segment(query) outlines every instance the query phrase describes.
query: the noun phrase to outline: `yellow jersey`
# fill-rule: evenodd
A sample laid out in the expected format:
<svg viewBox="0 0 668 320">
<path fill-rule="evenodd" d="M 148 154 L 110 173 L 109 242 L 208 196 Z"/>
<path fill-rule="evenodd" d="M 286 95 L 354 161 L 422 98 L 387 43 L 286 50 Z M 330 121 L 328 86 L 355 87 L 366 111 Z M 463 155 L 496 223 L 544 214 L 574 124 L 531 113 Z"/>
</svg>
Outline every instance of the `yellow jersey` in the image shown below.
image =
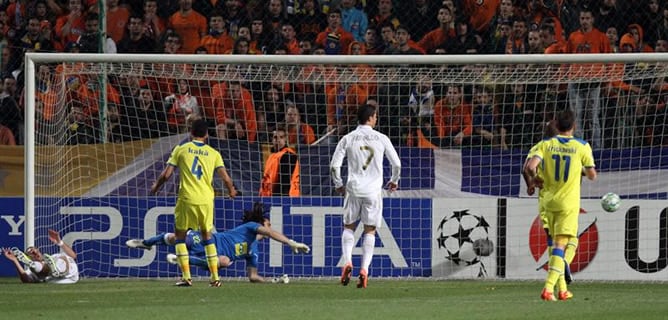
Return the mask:
<svg viewBox="0 0 668 320">
<path fill-rule="evenodd" d="M 205 143 L 193 140 L 182 144 L 174 148 L 167 162 L 167 164 L 178 168 L 180 173 L 179 194 L 179 200 L 192 204 L 207 204 L 212 203 L 214 199 L 213 178 L 216 170 L 220 167 L 224 167 L 224 163 L 222 157 L 219 152 Z"/>
<path fill-rule="evenodd" d="M 535 151 L 532 147 L 533 155 L 541 158 L 542 173 L 544 194 L 541 194 L 544 208 L 550 212 L 565 211 L 579 209 L 580 205 L 580 195 L 581 175 L 583 168 L 588 168 L 595 167 L 591 146 L 586 141 L 569 136 L 564 136 L 559 135 L 544 140 L 535 145 Z"/>
</svg>

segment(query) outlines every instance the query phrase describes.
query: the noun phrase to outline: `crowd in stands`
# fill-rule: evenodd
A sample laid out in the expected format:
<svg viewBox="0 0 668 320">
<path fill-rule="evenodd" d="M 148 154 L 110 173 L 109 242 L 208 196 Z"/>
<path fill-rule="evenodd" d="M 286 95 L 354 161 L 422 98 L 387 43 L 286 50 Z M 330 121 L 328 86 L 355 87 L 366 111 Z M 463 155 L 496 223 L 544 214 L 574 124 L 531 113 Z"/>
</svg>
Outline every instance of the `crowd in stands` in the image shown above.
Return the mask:
<svg viewBox="0 0 668 320">
<path fill-rule="evenodd" d="M 668 52 L 668 3 L 664 0 L 194 0 L 107 0 L 102 13 L 97 0 L 5 0 L 0 7 L 0 30 L 2 86 L 0 97 L 0 144 L 23 144 L 23 55 L 30 51 L 76 53 L 345 55 L 499 54 Z M 568 85 L 515 84 L 496 86 L 442 84 L 438 79 L 423 78 L 411 83 L 376 83 L 376 73 L 402 73 L 401 69 L 358 65 L 335 69 L 322 66 L 304 66 L 304 78 L 316 75 L 326 78 L 333 73 L 348 73 L 356 80 L 346 84 L 309 82 L 293 83 L 280 80 L 259 84 L 236 79 L 225 82 L 190 80 L 186 78 L 145 78 L 140 71 L 107 79 L 106 126 L 100 126 L 99 106 L 100 86 L 98 77 L 66 77 L 64 86 L 67 112 L 64 117 L 57 109 L 61 93 L 54 93 L 55 73 L 64 72 L 63 66 L 39 66 L 36 102 L 40 125 L 37 142 L 73 144 L 135 140 L 185 132 L 189 118 L 204 117 L 212 124 L 212 136 L 267 143 L 275 126 L 286 124 L 290 144 L 309 144 L 328 133 L 332 139 L 345 134 L 354 124 L 354 110 L 363 103 L 376 103 L 379 109 L 379 130 L 391 137 L 396 145 L 446 148 L 479 145 L 503 148 L 527 148 L 541 136 L 542 126 L 557 110 L 569 107 L 576 110 L 580 135 L 590 140 L 594 148 L 612 148 L 668 144 L 666 118 L 667 85 L 664 78 L 639 83 L 607 82 L 600 78 L 583 83 L 576 72 L 568 74 L 578 80 Z M 152 65 L 152 73 L 192 72 L 192 66 Z M 66 122 L 64 137 L 45 133 L 58 122 Z M 106 32 L 100 32 L 100 17 L 106 17 Z M 621 73 L 637 66 L 617 66 Z"/>
</svg>

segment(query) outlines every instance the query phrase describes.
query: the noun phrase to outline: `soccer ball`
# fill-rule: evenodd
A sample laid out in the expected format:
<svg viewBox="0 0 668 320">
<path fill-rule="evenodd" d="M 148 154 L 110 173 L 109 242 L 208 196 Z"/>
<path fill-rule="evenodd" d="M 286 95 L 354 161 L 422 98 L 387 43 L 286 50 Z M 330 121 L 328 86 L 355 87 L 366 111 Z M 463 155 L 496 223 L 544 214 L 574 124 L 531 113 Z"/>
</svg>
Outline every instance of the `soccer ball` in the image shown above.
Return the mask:
<svg viewBox="0 0 668 320">
<path fill-rule="evenodd" d="M 601 199 L 601 205 L 603 209 L 607 212 L 614 212 L 619 209 L 619 208 L 621 204 L 621 200 L 619 196 L 617 194 L 613 193 L 606 193 Z"/>
</svg>

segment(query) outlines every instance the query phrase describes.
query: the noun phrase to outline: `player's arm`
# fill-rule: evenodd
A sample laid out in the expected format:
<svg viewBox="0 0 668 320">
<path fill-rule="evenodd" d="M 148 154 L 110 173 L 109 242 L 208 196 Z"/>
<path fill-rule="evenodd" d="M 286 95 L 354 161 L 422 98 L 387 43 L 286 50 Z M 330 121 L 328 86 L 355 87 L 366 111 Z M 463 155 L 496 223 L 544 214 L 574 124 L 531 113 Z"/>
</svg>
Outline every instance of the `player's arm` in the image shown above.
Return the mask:
<svg viewBox="0 0 668 320">
<path fill-rule="evenodd" d="M 226 168 L 221 166 L 216 169 L 217 174 L 221 179 L 225 185 L 229 193 L 230 198 L 235 198 L 237 194 L 237 191 L 233 183 L 231 178 L 228 174 Z"/>
<path fill-rule="evenodd" d="M 37 281 L 31 277 L 30 277 L 16 257 L 12 252 L 10 248 L 2 248 L 3 255 L 9 260 L 12 261 L 13 264 L 22 283 L 33 283 Z"/>
<path fill-rule="evenodd" d="M 341 169 L 345 156 L 346 150 L 346 140 L 344 136 L 339 142 L 332 157 L 330 164 L 330 170 L 331 178 L 334 184 L 334 187 L 337 192 L 341 194 L 345 191 L 345 189 L 341 175 Z"/>
<path fill-rule="evenodd" d="M 583 167 L 583 175 L 587 177 L 588 179 L 592 181 L 596 179 L 597 177 L 597 172 L 595 168 L 596 167 Z"/>
<path fill-rule="evenodd" d="M 161 189 L 164 184 L 173 174 L 174 170 L 174 166 L 168 164 L 166 168 L 163 170 L 158 178 L 153 184 L 151 188 L 151 194 L 155 194 Z"/>
<path fill-rule="evenodd" d="M 529 195 L 533 195 L 535 191 L 535 188 L 533 180 L 528 173 L 524 170 L 523 169 L 522 174 L 523 178 L 527 187 L 527 194 Z M 522 168 L 526 168 L 530 159 L 531 158 L 526 158 Z"/>
<path fill-rule="evenodd" d="M 274 240 L 290 246 L 295 254 L 300 252 L 307 253 L 311 250 L 306 244 L 297 242 L 290 239 L 281 233 L 277 231 L 267 227 L 263 226 L 258 226 L 257 233 L 267 236 Z"/>
<path fill-rule="evenodd" d="M 542 185 L 542 180 L 538 177 L 537 173 L 537 169 L 542 159 L 538 156 L 533 156 L 526 162 L 523 171 L 529 178 L 533 185 L 537 187 L 541 187 Z"/>
<path fill-rule="evenodd" d="M 76 252 L 67 244 L 63 242 L 58 232 L 52 229 L 48 229 L 48 237 L 51 242 L 56 245 L 67 255 L 72 258 L 76 260 L 77 256 Z"/>
<path fill-rule="evenodd" d="M 401 163 L 400 159 L 396 150 L 389 139 L 390 138 L 384 137 L 383 142 L 385 145 L 385 154 L 389 161 L 391 165 L 392 175 L 387 185 L 388 191 L 392 192 L 397 190 L 401 172 Z"/>
</svg>

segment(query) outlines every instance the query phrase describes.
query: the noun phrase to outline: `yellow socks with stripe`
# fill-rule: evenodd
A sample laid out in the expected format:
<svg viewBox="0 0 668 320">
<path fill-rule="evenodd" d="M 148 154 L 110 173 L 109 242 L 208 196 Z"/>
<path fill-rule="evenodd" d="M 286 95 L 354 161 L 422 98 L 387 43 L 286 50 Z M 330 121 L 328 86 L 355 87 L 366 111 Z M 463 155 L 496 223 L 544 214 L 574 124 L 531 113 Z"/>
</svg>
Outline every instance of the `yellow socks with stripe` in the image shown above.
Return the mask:
<svg viewBox="0 0 668 320">
<path fill-rule="evenodd" d="M 576 253 L 576 249 L 577 249 L 579 243 L 579 239 L 576 237 L 571 237 L 568 242 L 565 248 L 564 253 L 564 258 L 566 262 L 566 263 L 570 265 L 573 260 Z"/>
<path fill-rule="evenodd" d="M 550 292 L 554 292 L 554 287 L 558 280 L 560 276 L 563 276 L 564 269 L 565 265 L 564 256 L 564 250 L 560 248 L 553 248 L 552 253 L 550 257 L 549 264 L 549 269 L 547 277 L 544 288 Z M 565 286 L 562 290 L 566 290 Z"/>
<path fill-rule="evenodd" d="M 181 269 L 182 273 L 182 279 L 191 279 L 191 275 L 190 271 L 188 250 L 185 243 L 184 239 L 181 240 L 177 239 L 175 247 L 178 263 Z"/>
<path fill-rule="evenodd" d="M 215 243 L 213 238 L 208 239 L 203 242 L 204 245 L 207 262 L 208 267 L 211 275 L 211 281 L 215 281 L 219 280 L 218 265 L 218 257 L 216 248 Z"/>
</svg>

